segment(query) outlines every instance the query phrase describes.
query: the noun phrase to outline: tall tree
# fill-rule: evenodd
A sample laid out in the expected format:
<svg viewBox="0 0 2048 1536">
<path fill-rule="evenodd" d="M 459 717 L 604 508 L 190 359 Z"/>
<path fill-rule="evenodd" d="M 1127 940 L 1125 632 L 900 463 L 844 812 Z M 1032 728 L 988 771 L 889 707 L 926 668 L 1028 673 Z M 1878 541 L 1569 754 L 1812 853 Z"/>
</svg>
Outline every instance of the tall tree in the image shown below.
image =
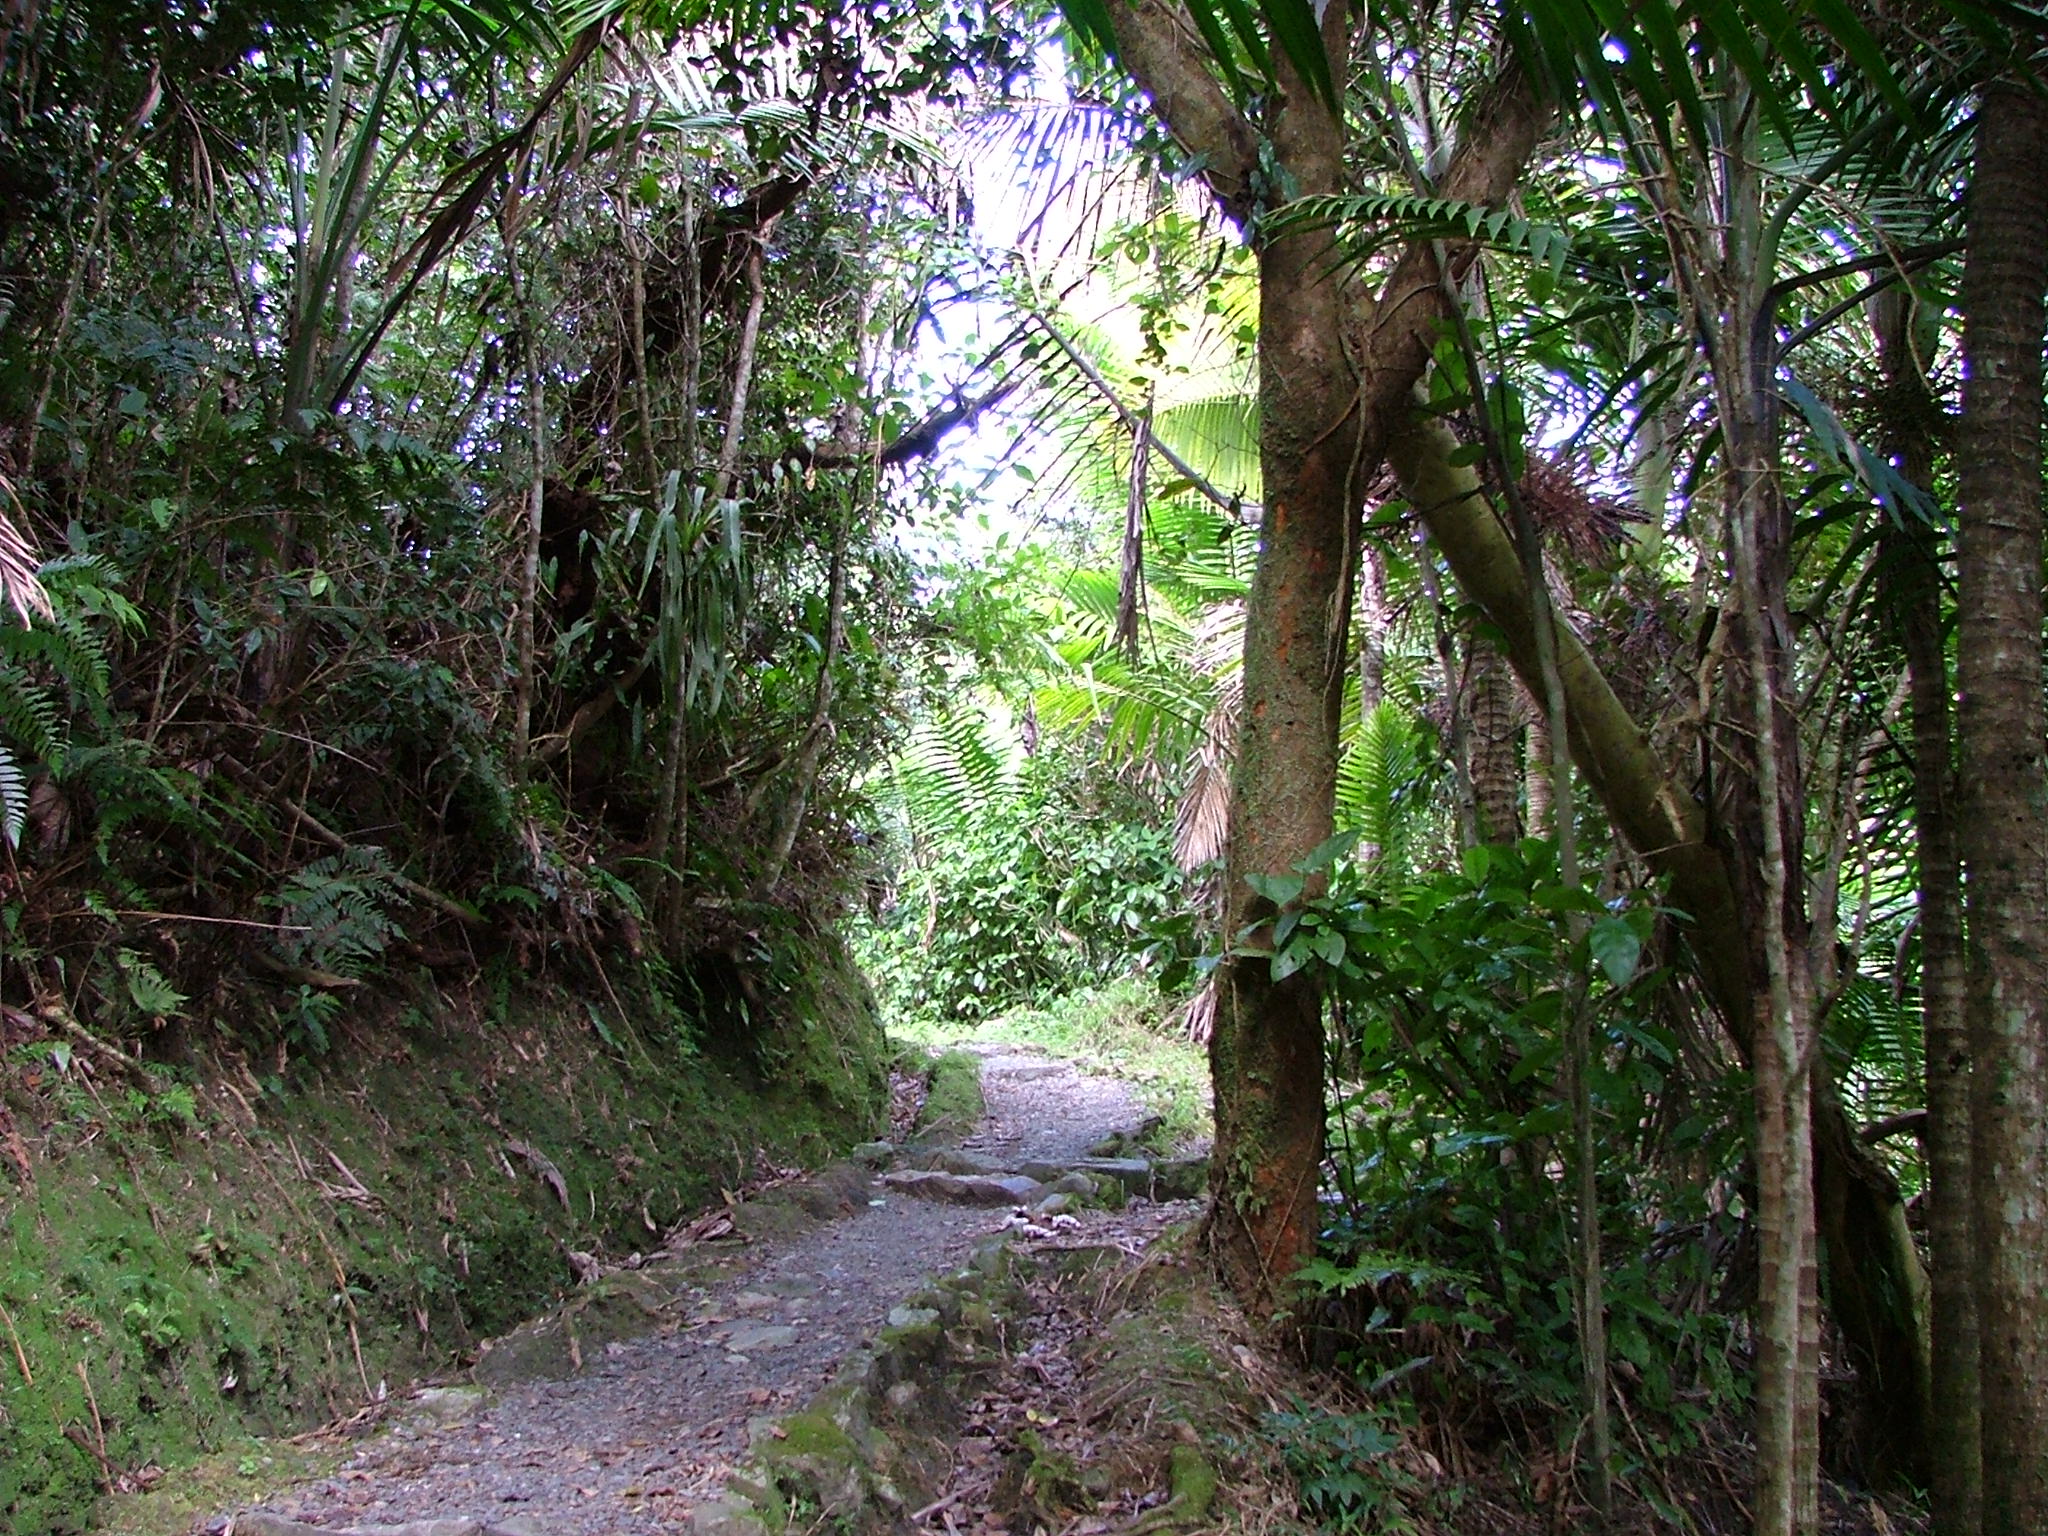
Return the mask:
<svg viewBox="0 0 2048 1536">
<path fill-rule="evenodd" d="M 1952 693 L 1944 636 L 1937 531 L 1926 517 L 1908 515 L 1887 521 L 1884 534 L 1888 592 L 1906 659 L 1913 739 L 1913 803 L 1917 842 L 1926 1141 L 1931 1193 L 1928 1219 L 1931 1277 L 1928 1478 L 1937 1527 L 1945 1536 L 1971 1536 L 1981 1523 L 1981 1413 L 1971 1211 L 1969 1081 L 1962 897 L 1952 733 Z M 1917 305 L 1894 289 L 1873 305 L 1877 346 L 1885 380 L 1887 445 L 1914 486 L 1931 486 L 1935 439 L 1940 409 L 1913 343 Z"/>
<path fill-rule="evenodd" d="M 1292 201 L 1346 189 L 1349 135 L 1333 84 L 1346 78 L 1351 20 L 1344 6 L 1322 8 L 1316 55 L 1275 48 L 1257 122 L 1218 78 L 1219 63 L 1180 8 L 1158 0 L 1111 0 L 1106 19 L 1119 55 L 1183 150 L 1193 157 L 1224 212 L 1247 229 L 1258 250 L 1262 543 L 1248 606 L 1244 676 L 1246 701 L 1232 790 L 1225 933 L 1257 936 L 1277 907 L 1252 881 L 1288 878 L 1332 833 L 1338 732 L 1365 486 L 1379 466 L 1447 311 L 1440 243 L 1420 240 L 1405 249 L 1376 294 L 1342 263 L 1327 225 L 1301 223 L 1276 233 L 1272 221 Z M 1310 973 L 1276 979 L 1254 943 L 1224 962 L 1211 1048 L 1217 1130 L 1211 1239 L 1222 1273 L 1257 1314 L 1273 1315 L 1292 1304 L 1292 1276 L 1315 1244 L 1324 1116 L 1322 999 Z M 1461 202 L 1493 205 L 1506 196 L 1535 146 L 1545 115 L 1526 76 L 1510 65 L 1474 95 L 1438 193 Z"/>
<path fill-rule="evenodd" d="M 2014 74 L 1987 87 L 1980 105 L 1963 297 L 1965 378 L 1958 531 L 1958 716 L 1968 937 L 1973 1184 L 1981 1358 L 1985 1536 L 2032 1536 L 2048 1528 L 2048 904 L 2048 775 L 2044 773 L 2041 417 L 2044 295 L 2048 288 L 2048 108 L 2035 79 Z"/>
</svg>

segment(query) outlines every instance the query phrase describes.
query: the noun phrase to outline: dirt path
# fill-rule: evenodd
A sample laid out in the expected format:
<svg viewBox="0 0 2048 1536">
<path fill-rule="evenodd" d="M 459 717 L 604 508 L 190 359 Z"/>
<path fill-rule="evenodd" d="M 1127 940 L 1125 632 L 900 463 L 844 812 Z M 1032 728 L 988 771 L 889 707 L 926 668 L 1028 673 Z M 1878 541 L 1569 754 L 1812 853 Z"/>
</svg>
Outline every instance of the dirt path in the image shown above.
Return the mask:
<svg viewBox="0 0 2048 1536">
<path fill-rule="evenodd" d="M 329 1532 L 440 1521 L 418 1536 L 631 1536 L 689 1528 L 691 1512 L 715 1499 L 747 1449 L 750 1423 L 795 1407 L 825 1385 L 846 1353 L 887 1322 L 891 1310 L 933 1274 L 959 1267 L 977 1240 L 1018 1220 L 1015 1205 L 966 1206 L 919 1198 L 879 1178 L 849 1186 L 838 1219 L 744 1247 L 713 1275 L 699 1267 L 668 1283 L 658 1262 L 638 1272 L 668 1289 L 655 1331 L 597 1346 L 569 1379 L 531 1382 L 486 1393 L 463 1389 L 431 1390 L 400 1406 L 334 1475 L 285 1491 L 262 1507 L 200 1527 L 237 1536 L 291 1536 L 310 1527 Z M 1145 1109 L 1120 1081 L 1084 1075 L 1067 1063 L 1008 1049 L 984 1051 L 985 1124 L 962 1142 L 963 1164 L 982 1163 L 989 1174 L 1080 1159 L 1107 1137 L 1137 1128 Z"/>
</svg>

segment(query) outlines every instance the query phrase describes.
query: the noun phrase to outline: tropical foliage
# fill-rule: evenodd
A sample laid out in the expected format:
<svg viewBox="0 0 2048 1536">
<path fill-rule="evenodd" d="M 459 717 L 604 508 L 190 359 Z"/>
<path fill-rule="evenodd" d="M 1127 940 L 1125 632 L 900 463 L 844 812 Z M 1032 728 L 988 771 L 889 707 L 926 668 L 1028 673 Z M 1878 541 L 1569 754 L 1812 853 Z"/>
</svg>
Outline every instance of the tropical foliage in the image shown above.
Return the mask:
<svg viewBox="0 0 2048 1536">
<path fill-rule="evenodd" d="M 902 1015 L 962 1023 L 1136 976 L 1211 1053 L 1218 1143 L 1209 1250 L 1256 1320 L 1288 1319 L 1373 1401 L 1298 1438 L 1304 1507 L 1341 1528 L 1453 1518 L 1387 1456 L 1400 1435 L 1519 1463 L 1549 1518 L 1719 1529 L 1745 1476 L 1757 1530 L 1818 1530 L 1822 1465 L 1875 1486 L 1927 1483 L 1942 1531 L 2028 1536 L 2048 1525 L 2044 1033 L 2039 341 L 2048 257 L 2035 8 L 1962 0 L 1909 16 L 1824 3 L 1311 6 L 1300 0 L 1065 0 L 1064 25 L 962 3 L 737 10 L 478 3 L 208 11 L 82 0 L 8 10 L 0 42 L 0 1020 L 148 1060 L 196 1038 L 284 1062 L 335 1051 L 341 998 L 402 962 L 465 976 L 493 949 L 608 991 L 620 966 L 684 1011 L 773 975 L 778 936 L 864 907 L 866 958 Z M 931 526 L 994 495 L 933 456 L 965 424 L 983 469 L 1009 439 L 1032 537 L 966 556 Z"/>
</svg>

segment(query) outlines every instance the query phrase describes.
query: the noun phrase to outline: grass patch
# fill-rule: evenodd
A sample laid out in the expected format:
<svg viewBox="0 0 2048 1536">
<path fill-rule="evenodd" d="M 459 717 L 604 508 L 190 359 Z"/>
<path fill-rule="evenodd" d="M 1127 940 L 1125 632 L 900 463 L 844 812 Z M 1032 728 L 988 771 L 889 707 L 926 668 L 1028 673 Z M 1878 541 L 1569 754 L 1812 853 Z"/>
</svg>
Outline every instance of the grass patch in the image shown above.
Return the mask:
<svg viewBox="0 0 2048 1536">
<path fill-rule="evenodd" d="M 1081 989 L 1037 1006 L 1018 1008 L 979 1023 L 923 1018 L 891 1021 L 892 1037 L 925 1046 L 952 1047 L 971 1040 L 1032 1046 L 1131 1083 L 1150 1109 L 1165 1119 L 1164 1136 L 1176 1144 L 1201 1139 L 1212 1133 L 1208 1068 L 1205 1051 L 1188 1041 L 1175 1017 L 1179 1010 L 1144 979 L 1129 978 Z"/>
</svg>

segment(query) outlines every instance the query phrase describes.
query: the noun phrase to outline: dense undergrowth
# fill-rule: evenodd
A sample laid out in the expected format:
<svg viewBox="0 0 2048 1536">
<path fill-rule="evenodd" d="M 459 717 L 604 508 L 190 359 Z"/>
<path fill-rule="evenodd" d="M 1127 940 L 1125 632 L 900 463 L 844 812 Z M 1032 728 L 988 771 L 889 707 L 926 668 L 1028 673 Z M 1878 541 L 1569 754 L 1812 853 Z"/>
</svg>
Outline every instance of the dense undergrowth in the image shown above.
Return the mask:
<svg viewBox="0 0 2048 1536">
<path fill-rule="evenodd" d="M 1627 1528 L 1724 1533 L 1747 1529 L 1755 1194 L 1746 1160 L 1741 1083 L 1699 1071 L 1661 955 L 1671 939 L 1667 916 L 1644 900 L 1588 904 L 1557 885 L 1553 846 L 1534 840 L 1471 850 L 1457 869 L 1414 875 L 1334 846 L 1319 863 L 1330 879 L 1318 896 L 1282 890 L 1296 914 L 1276 931 L 1275 965 L 1319 967 L 1329 995 L 1328 1120 L 1318 1255 L 1299 1275 L 1298 1359 L 1312 1368 L 1297 1402 L 1276 1401 L 1261 1422 L 1261 1465 L 1286 1469 L 1302 1518 L 1341 1533 L 1545 1531 L 1580 1518 L 1594 1493 L 1586 1460 L 1574 1071 L 1585 1072 L 1600 1226 L 1600 1287 L 1617 1440 L 1612 1462 L 1617 1518 Z M 1160 985 L 1159 947 L 1142 933 L 1122 940 L 1120 976 L 1096 983 L 1088 958 L 1113 944 L 1066 946 L 1065 991 L 1030 980 L 985 994 L 985 1016 L 965 1017 L 942 1003 L 968 934 L 924 945 L 885 924 L 856 943 L 891 979 L 891 1032 L 921 1042 L 1001 1041 L 1039 1048 L 1133 1078 L 1181 1139 L 1208 1129 L 1208 1060 L 1189 1035 L 1190 997 Z M 1829 1485 L 1830 1530 L 1912 1529 L 1919 1518 L 1908 1499 L 1876 1503 L 1849 1483 Z M 947 911 L 974 904 L 978 866 L 937 852 L 926 875 Z M 1852 1454 L 1858 1427 L 1847 1387 L 1830 1401 L 1837 1468 Z M 1575 1010 L 1588 1020 L 1585 1066 L 1575 1067 L 1567 1020 Z"/>
</svg>

